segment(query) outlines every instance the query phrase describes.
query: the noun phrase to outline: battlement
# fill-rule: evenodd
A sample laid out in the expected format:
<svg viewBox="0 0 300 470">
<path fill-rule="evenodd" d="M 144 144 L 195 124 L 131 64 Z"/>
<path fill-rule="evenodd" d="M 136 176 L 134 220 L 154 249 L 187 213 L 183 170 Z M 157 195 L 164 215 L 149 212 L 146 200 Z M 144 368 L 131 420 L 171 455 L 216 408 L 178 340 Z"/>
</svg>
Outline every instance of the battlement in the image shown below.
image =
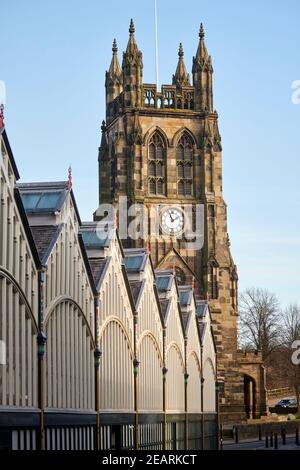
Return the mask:
<svg viewBox="0 0 300 470">
<path fill-rule="evenodd" d="M 142 99 L 140 108 L 156 110 L 194 111 L 195 105 L 195 90 L 193 86 L 187 86 L 180 88 L 176 87 L 176 85 L 162 85 L 161 91 L 157 91 L 157 88 L 155 84 L 144 84 L 142 87 Z M 115 118 L 125 107 L 130 107 L 130 103 L 126 103 L 124 92 L 121 92 L 112 102 L 107 104 L 108 116 L 109 114 L 111 120 Z"/>
<path fill-rule="evenodd" d="M 148 108 L 165 109 L 177 109 L 194 110 L 195 95 L 195 91 L 193 86 L 186 86 L 179 88 L 175 85 L 162 85 L 160 93 L 158 92 L 155 84 L 143 84 L 143 103 L 144 107 Z"/>
<path fill-rule="evenodd" d="M 190 81 L 190 76 L 184 62 L 184 54 L 182 42 L 179 46 L 177 67 L 172 79 L 172 85 L 163 85 L 159 91 L 156 84 L 143 84 L 143 65 L 142 54 L 138 47 L 134 34 L 135 29 L 132 21 L 129 31 L 130 34 L 126 50 L 123 54 L 122 66 L 120 66 L 117 53 L 118 49 L 116 41 L 114 39 L 112 50 L 113 54 L 110 66 L 106 74 L 106 116 L 107 124 L 113 120 L 123 108 L 176 111 L 178 110 L 204 112 L 213 112 L 213 85 L 212 78 L 213 70 L 211 60 L 206 48 L 204 40 L 204 30 L 202 24 L 200 28 L 198 48 L 196 54 L 193 58 L 192 76 Z"/>
</svg>

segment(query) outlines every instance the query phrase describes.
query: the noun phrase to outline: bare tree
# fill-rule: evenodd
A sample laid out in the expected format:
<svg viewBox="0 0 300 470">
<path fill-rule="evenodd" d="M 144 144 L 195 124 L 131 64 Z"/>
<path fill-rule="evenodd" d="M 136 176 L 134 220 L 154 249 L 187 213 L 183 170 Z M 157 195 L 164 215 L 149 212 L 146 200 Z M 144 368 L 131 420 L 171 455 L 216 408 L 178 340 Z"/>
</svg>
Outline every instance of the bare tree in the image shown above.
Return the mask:
<svg viewBox="0 0 300 470">
<path fill-rule="evenodd" d="M 287 353 L 288 360 L 286 366 L 289 373 L 290 385 L 294 388 L 297 399 L 298 413 L 300 413 L 300 366 L 297 364 L 293 364 L 292 359 L 292 355 L 294 351 L 293 347 L 293 343 L 298 340 L 300 340 L 300 306 L 295 303 L 288 306 L 283 315 L 283 326 L 281 334 L 282 346 Z"/>
<path fill-rule="evenodd" d="M 265 289 L 255 288 L 250 288 L 240 295 L 239 305 L 240 321 L 240 326 L 239 335 L 241 346 L 246 349 L 256 349 L 261 351 L 264 364 L 268 359 L 272 352 L 278 345 L 280 334 L 280 322 L 279 303 L 276 295 Z"/>
<path fill-rule="evenodd" d="M 283 344 L 290 348 L 291 348 L 295 340 L 300 340 L 300 306 L 296 303 L 289 305 L 286 309 L 283 315 L 283 321 L 282 340 Z"/>
</svg>

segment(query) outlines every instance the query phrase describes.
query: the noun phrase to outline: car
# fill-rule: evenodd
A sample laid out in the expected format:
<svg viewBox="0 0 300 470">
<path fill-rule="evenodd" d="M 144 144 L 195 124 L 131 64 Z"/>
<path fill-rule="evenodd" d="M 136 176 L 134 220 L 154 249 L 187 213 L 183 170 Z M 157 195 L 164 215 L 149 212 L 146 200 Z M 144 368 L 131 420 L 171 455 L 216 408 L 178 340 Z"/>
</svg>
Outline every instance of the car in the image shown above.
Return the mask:
<svg viewBox="0 0 300 470">
<path fill-rule="evenodd" d="M 291 399 L 289 404 L 288 405 L 289 408 L 294 408 L 298 406 L 297 401 L 297 399 Z"/>
<path fill-rule="evenodd" d="M 295 399 L 282 399 L 274 406 L 279 407 L 285 408 L 289 407 L 293 407 L 297 406 L 297 400 Z"/>
</svg>

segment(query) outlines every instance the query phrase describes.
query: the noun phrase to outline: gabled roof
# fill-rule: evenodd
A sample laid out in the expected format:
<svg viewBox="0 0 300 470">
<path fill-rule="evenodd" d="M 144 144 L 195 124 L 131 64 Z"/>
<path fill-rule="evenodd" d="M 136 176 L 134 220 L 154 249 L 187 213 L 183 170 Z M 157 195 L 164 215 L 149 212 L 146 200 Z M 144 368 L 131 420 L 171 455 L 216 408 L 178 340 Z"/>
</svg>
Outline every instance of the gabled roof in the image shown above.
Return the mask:
<svg viewBox="0 0 300 470">
<path fill-rule="evenodd" d="M 125 283 L 125 285 L 129 299 L 130 304 L 132 309 L 132 313 L 135 314 L 136 314 L 136 309 L 135 304 L 130 286 L 127 274 L 126 269 L 123 263 L 122 264 L 121 266 L 123 278 Z"/>
<path fill-rule="evenodd" d="M 139 273 L 144 271 L 146 266 L 147 261 L 149 260 L 154 280 L 155 278 L 155 274 L 152 262 L 151 257 L 147 252 L 147 250 L 143 248 L 131 248 L 129 249 L 124 249 L 124 253 L 123 264 L 127 274 L 132 273 Z M 153 283 L 153 289 L 161 321 L 162 326 L 164 326 L 164 319 L 158 294 L 157 288 L 155 283 Z"/>
<path fill-rule="evenodd" d="M 14 172 L 15 178 L 17 181 L 18 179 L 19 181 L 20 177 L 15 161 L 10 145 L 5 128 L 4 127 L 0 129 L 0 134 L 3 138 L 4 142 L 7 152 L 10 162 Z"/>
<path fill-rule="evenodd" d="M 63 225 L 61 224 L 57 226 L 53 225 L 31 226 L 31 230 L 36 247 L 42 264 L 45 264 L 51 252 L 53 247 L 55 244 L 62 229 Z"/>
<path fill-rule="evenodd" d="M 165 324 L 167 318 L 169 309 L 171 304 L 171 299 L 160 299 L 160 303 L 163 316 Z"/>
<path fill-rule="evenodd" d="M 89 261 L 87 254 L 82 237 L 80 233 L 78 233 L 78 240 L 80 249 L 83 259 L 83 260 L 87 273 L 91 286 L 92 290 L 94 295 L 97 294 L 97 291 L 94 279 Z"/>
<path fill-rule="evenodd" d="M 46 225 L 29 227 L 28 216 L 30 214 L 52 213 L 62 208 L 69 192 L 79 224 L 81 224 L 81 220 L 79 214 L 73 192 L 68 190 L 68 181 L 61 182 L 25 183 L 16 185 L 15 192 L 15 197 L 22 219 L 24 227 L 27 227 L 29 241 L 31 245 L 33 253 L 36 253 L 38 260 L 38 264 L 45 264 L 56 242 L 63 225 L 55 226 Z M 80 232 L 78 235 L 79 246 L 93 293 L 97 293 L 95 284 L 90 265 L 87 256 L 84 244 Z"/>
<path fill-rule="evenodd" d="M 173 285 L 173 281 L 175 283 L 176 299 L 176 303 L 182 329 L 183 335 L 185 335 L 185 327 L 183 321 L 183 316 L 179 299 L 179 289 L 177 284 L 176 277 L 173 272 L 173 270 L 168 269 L 166 270 L 159 270 L 155 271 L 155 280 L 156 292 L 159 294 L 170 291 Z M 172 298 L 167 299 L 161 298 L 160 301 L 161 308 L 165 326 L 167 324 L 170 311 L 171 301 Z"/>
<path fill-rule="evenodd" d="M 189 326 L 191 317 L 191 313 L 190 311 L 188 312 L 181 312 L 182 322 L 185 334 L 187 334 L 187 333 Z"/>
<path fill-rule="evenodd" d="M 112 258 L 110 257 L 100 258 L 87 257 L 86 249 L 100 248 L 104 248 L 109 246 L 113 238 L 116 236 L 122 256 L 124 256 L 123 248 L 117 231 L 114 227 L 114 223 L 112 222 L 90 221 L 92 222 L 84 222 L 81 224 L 79 236 L 85 249 L 85 255 L 88 261 L 93 278 L 96 285 L 96 289 L 98 292 Z M 135 303 L 124 263 L 124 259 L 121 266 L 122 277 L 124 281 L 133 315 L 136 311 Z M 108 228 L 108 236 L 104 237 L 100 236 L 102 227 L 104 229 Z"/>
<path fill-rule="evenodd" d="M 157 269 L 159 270 L 161 266 L 163 268 L 164 263 L 172 256 L 173 256 L 177 257 L 182 264 L 190 273 L 195 279 L 199 285 L 202 290 L 203 288 L 203 283 L 202 279 L 199 278 L 186 261 L 174 247 L 169 250 L 169 251 L 162 259 L 159 263 Z"/>
<path fill-rule="evenodd" d="M 68 193 L 70 194 L 74 208 L 79 223 L 81 226 L 81 221 L 79 213 L 73 192 L 74 191 L 68 189 L 68 181 L 60 181 L 58 182 L 42 182 L 20 183 L 17 186 L 20 192 L 25 210 L 27 214 L 44 214 L 55 213 L 56 211 L 60 211 L 64 204 Z"/>
<path fill-rule="evenodd" d="M 202 344 L 203 342 L 204 334 L 206 330 L 206 325 L 207 327 L 206 323 L 198 322 L 199 333 L 201 340 Z"/>
<path fill-rule="evenodd" d="M 192 304 L 195 303 L 195 299 L 194 294 L 193 287 L 189 285 L 185 286 L 178 286 L 179 300 L 182 322 L 185 335 L 187 336 L 192 316 Z"/>
<path fill-rule="evenodd" d="M 110 262 L 111 258 L 98 258 L 96 259 L 89 259 L 89 262 L 96 288 L 99 290 L 101 283 L 108 266 Z"/>
<path fill-rule="evenodd" d="M 211 323 L 210 330 L 213 342 L 215 352 L 217 355 L 217 350 L 214 333 L 212 323 L 212 317 L 208 302 L 205 300 L 198 300 L 196 303 L 196 308 L 197 322 L 199 330 L 199 334 L 202 342 L 207 326 L 207 322 L 203 321 L 208 313 L 210 320 Z"/>
<path fill-rule="evenodd" d="M 18 188 L 14 188 L 14 195 L 16 204 L 22 221 L 23 227 L 25 231 L 30 248 L 37 268 L 41 267 L 41 263 L 40 259 L 32 233 L 30 228 L 25 210 L 22 201 Z"/>
<path fill-rule="evenodd" d="M 134 301 L 136 306 L 137 307 L 141 294 L 144 284 L 144 282 L 142 281 L 129 281 L 129 283 Z"/>
</svg>

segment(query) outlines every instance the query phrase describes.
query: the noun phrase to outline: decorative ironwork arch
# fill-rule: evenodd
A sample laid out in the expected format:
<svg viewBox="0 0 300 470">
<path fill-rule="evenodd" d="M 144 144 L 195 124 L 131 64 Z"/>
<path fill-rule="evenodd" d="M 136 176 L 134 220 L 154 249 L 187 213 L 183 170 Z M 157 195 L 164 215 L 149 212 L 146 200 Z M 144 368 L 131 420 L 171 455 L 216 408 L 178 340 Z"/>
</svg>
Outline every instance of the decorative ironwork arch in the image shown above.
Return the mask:
<svg viewBox="0 0 300 470">
<path fill-rule="evenodd" d="M 25 305 L 26 313 L 31 319 L 35 334 L 38 334 L 38 324 L 30 305 L 24 292 L 21 287 L 16 280 L 9 272 L 2 268 L 0 270 L 0 277 L 2 277 L 6 279 L 12 284 L 14 289 L 19 293 L 20 298 L 24 304 Z"/>
</svg>

